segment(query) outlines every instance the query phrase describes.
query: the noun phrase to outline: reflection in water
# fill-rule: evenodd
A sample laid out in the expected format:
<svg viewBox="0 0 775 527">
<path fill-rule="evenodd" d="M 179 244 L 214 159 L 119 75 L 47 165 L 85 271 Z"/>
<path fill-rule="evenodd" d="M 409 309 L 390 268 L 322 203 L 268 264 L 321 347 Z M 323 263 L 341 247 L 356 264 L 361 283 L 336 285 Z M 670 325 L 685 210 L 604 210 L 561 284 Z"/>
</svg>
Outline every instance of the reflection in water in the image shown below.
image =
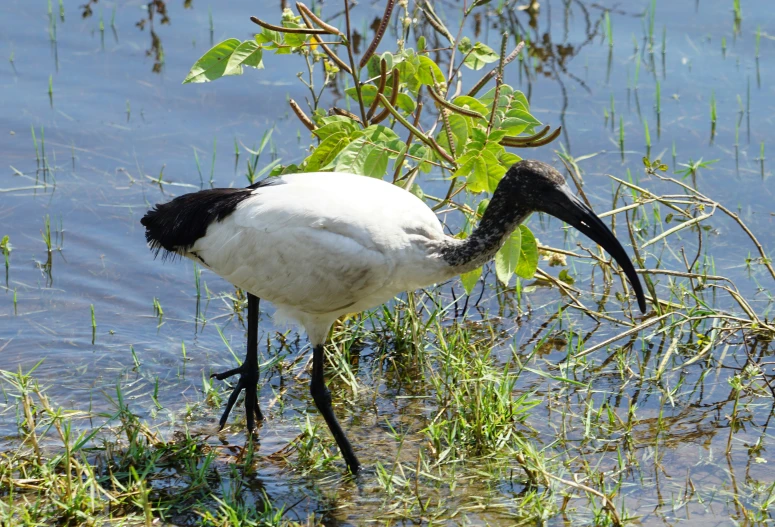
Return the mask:
<svg viewBox="0 0 775 527">
<path fill-rule="evenodd" d="M 153 56 L 154 62 L 152 69 L 153 73 L 160 73 L 164 64 L 164 52 L 160 37 L 156 32 L 154 26 L 154 17 L 157 16 L 161 25 L 170 24 L 170 20 L 166 0 L 151 0 L 146 5 L 147 17 L 139 20 L 135 25 L 143 31 L 148 23 L 151 42 L 150 48 L 146 52 L 146 56 Z M 99 0 L 87 0 L 87 3 L 81 6 L 82 12 L 82 18 L 90 18 L 93 14 L 93 6 L 99 2 Z M 192 6 L 193 0 L 183 0 L 183 7 L 189 10 Z"/>
</svg>

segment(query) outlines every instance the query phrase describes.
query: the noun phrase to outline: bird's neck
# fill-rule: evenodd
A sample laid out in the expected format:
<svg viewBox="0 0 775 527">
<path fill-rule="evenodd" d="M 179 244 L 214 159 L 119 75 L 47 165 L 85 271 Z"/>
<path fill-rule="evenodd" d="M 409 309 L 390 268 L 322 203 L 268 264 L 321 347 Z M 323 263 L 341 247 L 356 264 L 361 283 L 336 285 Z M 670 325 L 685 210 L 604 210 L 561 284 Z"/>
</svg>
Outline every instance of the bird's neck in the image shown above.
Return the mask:
<svg viewBox="0 0 775 527">
<path fill-rule="evenodd" d="M 442 249 L 442 257 L 454 272 L 454 276 L 475 270 L 494 257 L 495 253 L 500 249 L 514 230 L 530 215 L 530 211 L 516 205 L 514 200 L 499 187 L 496 191 L 479 224 L 468 238 L 461 240 L 450 239 L 447 246 Z"/>
</svg>

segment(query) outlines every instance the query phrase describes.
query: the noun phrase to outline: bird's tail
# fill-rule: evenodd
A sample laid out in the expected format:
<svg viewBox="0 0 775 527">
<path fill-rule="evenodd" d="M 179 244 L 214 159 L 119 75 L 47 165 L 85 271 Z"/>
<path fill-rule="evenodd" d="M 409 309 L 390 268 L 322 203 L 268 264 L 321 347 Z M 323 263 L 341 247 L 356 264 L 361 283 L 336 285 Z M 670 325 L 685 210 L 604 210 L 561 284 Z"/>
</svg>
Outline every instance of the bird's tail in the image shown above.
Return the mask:
<svg viewBox="0 0 775 527">
<path fill-rule="evenodd" d="M 198 239 L 205 236 L 209 225 L 217 221 L 221 221 L 233 212 L 241 201 L 249 197 L 253 190 L 249 188 L 233 189 L 224 188 L 204 190 L 180 196 L 164 204 L 158 204 L 146 213 L 140 222 L 146 229 L 146 240 L 157 257 L 161 251 L 163 258 L 180 256 L 193 246 Z"/>
</svg>

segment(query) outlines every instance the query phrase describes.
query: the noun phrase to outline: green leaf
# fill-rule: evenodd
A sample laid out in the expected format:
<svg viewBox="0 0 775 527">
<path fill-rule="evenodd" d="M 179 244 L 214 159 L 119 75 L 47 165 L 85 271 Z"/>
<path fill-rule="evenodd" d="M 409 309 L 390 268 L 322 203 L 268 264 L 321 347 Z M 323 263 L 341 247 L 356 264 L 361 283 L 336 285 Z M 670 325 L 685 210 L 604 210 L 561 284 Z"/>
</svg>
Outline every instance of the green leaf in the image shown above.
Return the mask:
<svg viewBox="0 0 775 527">
<path fill-rule="evenodd" d="M 558 277 L 559 280 L 569 285 L 573 285 L 575 281 L 573 277 L 568 274 L 568 270 L 566 269 L 562 269 L 559 274 Z"/>
<path fill-rule="evenodd" d="M 400 109 L 408 114 L 413 112 L 416 106 L 414 99 L 405 93 L 399 92 L 396 98 L 396 102 L 393 106 Z M 369 107 L 375 99 L 377 92 L 377 87 L 369 84 L 361 86 L 361 96 L 366 107 Z M 357 91 L 355 87 L 351 87 L 344 91 L 351 99 L 357 102 Z M 389 99 L 391 98 L 392 90 L 388 87 L 384 92 L 385 97 Z"/>
<path fill-rule="evenodd" d="M 421 187 L 421 186 L 416 183 L 414 183 L 409 191 L 414 195 L 420 199 L 424 199 L 424 192 Z"/>
<path fill-rule="evenodd" d="M 491 48 L 483 43 L 477 42 L 472 49 L 463 62 L 465 66 L 471 69 L 476 70 L 483 68 L 486 64 L 495 62 L 499 60 L 499 55 Z"/>
<path fill-rule="evenodd" d="M 467 273 L 462 274 L 460 277 L 467 295 L 470 295 L 479 279 L 482 273 L 482 267 L 474 270 Z"/>
<path fill-rule="evenodd" d="M 434 152 L 422 144 L 414 143 L 409 147 L 409 154 L 415 157 L 424 160 L 419 162 L 419 168 L 424 173 L 430 173 L 433 167 L 429 161 L 432 161 L 434 157 Z M 418 162 L 417 160 L 413 160 L 414 162 Z"/>
<path fill-rule="evenodd" d="M 247 40 L 241 43 L 234 51 L 228 60 L 227 66 L 223 75 L 233 75 L 242 73 L 242 66 L 246 66 L 253 67 L 257 69 L 263 69 L 264 67 L 262 60 L 262 48 L 254 41 Z"/>
<path fill-rule="evenodd" d="M 377 92 L 377 87 L 373 85 L 367 84 L 362 86 L 361 87 L 361 95 L 363 99 L 364 104 L 367 106 L 371 104 L 376 96 Z M 350 87 L 345 90 L 346 95 L 350 97 L 353 100 L 357 102 L 357 89 L 354 87 Z"/>
<path fill-rule="evenodd" d="M 351 134 L 356 130 L 357 126 L 351 119 L 341 116 L 332 116 L 340 119 L 331 122 L 327 117 L 326 123 L 313 131 L 313 132 L 321 141 L 336 133 L 343 133 L 349 136 Z"/>
<path fill-rule="evenodd" d="M 519 118 L 514 118 L 508 117 L 499 122 L 499 130 L 505 132 L 506 135 L 513 136 L 517 136 L 523 133 L 530 125 L 530 123 L 524 120 Z"/>
<path fill-rule="evenodd" d="M 347 172 L 381 179 L 385 175 L 389 159 L 384 149 L 378 147 L 369 141 L 368 137 L 360 137 L 347 145 L 338 155 L 334 169 L 338 172 Z"/>
<path fill-rule="evenodd" d="M 460 171 L 465 167 L 469 172 L 467 175 L 467 188 L 470 192 L 477 193 L 486 191 L 493 192 L 507 170 L 501 165 L 496 157 L 491 152 L 484 150 L 485 151 L 474 152 L 464 155 L 461 161 L 468 156 L 472 154 L 473 158 L 465 159 L 465 164 L 461 166 L 455 174 L 457 176 Z"/>
<path fill-rule="evenodd" d="M 328 136 L 327 136 L 305 161 L 304 164 L 305 171 L 313 172 L 319 170 L 331 163 L 340 152 L 350 143 L 350 139 L 349 135 L 343 131 L 338 131 Z"/>
<path fill-rule="evenodd" d="M 417 77 L 422 84 L 434 86 L 436 83 L 446 87 L 446 80 L 444 75 L 439 66 L 431 59 L 425 55 L 419 55 L 418 58 L 419 63 Z"/>
<path fill-rule="evenodd" d="M 508 152 L 504 151 L 498 158 L 499 162 L 503 166 L 511 167 L 514 164 L 520 161 L 522 159 L 518 155 Z"/>
<path fill-rule="evenodd" d="M 503 246 L 499 249 L 495 256 L 495 269 L 497 278 L 505 285 L 507 286 L 516 269 L 519 263 L 521 254 L 521 229 L 516 229 L 507 239 Z"/>
<path fill-rule="evenodd" d="M 392 129 L 380 124 L 372 125 L 362 130 L 357 130 L 353 135 L 358 137 L 363 136 L 367 137 L 372 143 L 388 143 L 400 138 Z"/>
<path fill-rule="evenodd" d="M 471 43 L 470 38 L 466 36 L 467 37 L 464 37 L 459 41 L 458 48 L 459 51 L 464 54 L 466 53 L 474 47 Z"/>
<path fill-rule="evenodd" d="M 458 153 L 462 152 L 468 141 L 469 129 L 467 118 L 457 114 L 449 114 L 448 118 L 453 138 L 455 152 Z M 451 153 L 451 151 L 446 130 L 442 129 L 437 136 L 437 142 L 446 150 Z"/>
<path fill-rule="evenodd" d="M 531 230 L 524 225 L 520 225 L 519 228 L 521 235 L 520 257 L 515 272 L 519 277 L 526 279 L 531 279 L 535 274 L 538 264 L 538 249 L 536 240 Z"/>
<path fill-rule="evenodd" d="M 483 104 L 478 100 L 474 98 L 469 96 L 464 95 L 457 97 L 452 101 L 455 105 L 472 110 L 483 115 L 489 115 L 489 110 L 485 104 Z"/>
<path fill-rule="evenodd" d="M 222 42 L 216 45 L 205 53 L 192 67 L 187 76 L 184 80 L 182 84 L 208 82 L 214 80 L 223 76 L 227 66 L 228 61 L 232 54 L 241 44 L 240 40 L 232 38 Z"/>
<path fill-rule="evenodd" d="M 541 121 L 538 120 L 527 111 L 523 109 L 519 108 L 509 110 L 505 115 L 506 119 L 507 118 L 519 119 L 526 122 L 530 125 L 534 125 L 536 126 L 542 124 Z"/>
<path fill-rule="evenodd" d="M 375 78 L 380 75 L 381 67 L 381 60 L 385 59 L 387 66 L 387 71 L 392 71 L 393 67 L 393 55 L 389 52 L 385 52 L 380 56 L 376 54 L 372 55 L 367 64 L 368 78 Z"/>
<path fill-rule="evenodd" d="M 282 19 L 282 25 L 287 28 L 296 29 L 307 28 L 301 25 L 301 16 L 296 16 L 287 8 L 283 10 Z M 303 33 L 285 33 L 284 36 L 285 43 L 293 47 L 298 47 L 302 45 L 307 41 L 309 34 Z"/>
<path fill-rule="evenodd" d="M 263 28 L 261 33 L 256 34 L 255 37 L 256 42 L 259 44 L 279 45 L 283 43 L 282 35 L 276 31 Z"/>
</svg>

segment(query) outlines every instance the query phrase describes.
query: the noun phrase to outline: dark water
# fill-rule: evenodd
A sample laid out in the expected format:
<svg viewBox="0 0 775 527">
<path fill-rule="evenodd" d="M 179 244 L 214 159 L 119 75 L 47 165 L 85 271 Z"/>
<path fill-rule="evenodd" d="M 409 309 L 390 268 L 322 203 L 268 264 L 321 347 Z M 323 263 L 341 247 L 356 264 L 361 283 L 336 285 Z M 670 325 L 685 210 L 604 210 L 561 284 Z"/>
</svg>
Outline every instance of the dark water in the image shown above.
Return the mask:
<svg viewBox="0 0 775 527">
<path fill-rule="evenodd" d="M 120 382 L 133 399 L 133 411 L 176 427 L 187 405 L 202 401 L 202 376 L 235 364 L 216 327 L 220 327 L 237 355 L 243 354 L 244 332 L 224 294 L 234 290 L 211 273 L 202 272 L 200 304 L 206 325 L 196 324 L 195 270 L 189 261 L 163 265 L 147 251 L 139 219 L 150 205 L 203 185 L 246 185 L 244 150 L 235 167 L 234 142 L 254 149 L 267 129 L 275 129 L 261 165 L 278 156 L 285 164 L 302 160 L 308 140 L 288 108 L 286 97 L 303 100 L 308 91 L 294 77 L 305 68 L 300 58 L 265 55 L 266 69 L 208 84 L 181 85 L 190 66 L 211 44 L 229 37 L 248 38 L 254 30 L 247 15 L 278 20 L 282 9 L 274 2 L 169 3 L 170 24 L 150 23 L 144 2 L 97 3 L 86 19 L 78 2 L 64 1 L 64 23 L 54 2 L 55 42 L 45 1 L 5 0 L 0 6 L 0 236 L 9 235 L 13 249 L 7 283 L 0 293 L 0 370 L 28 369 L 45 358 L 35 375 L 61 405 L 77 408 L 109 406 L 105 398 Z M 643 119 L 648 121 L 652 143 L 650 158 L 660 157 L 673 168 L 672 148 L 678 162 L 718 159 L 694 179 L 698 189 L 740 214 L 771 254 L 775 241 L 770 160 L 759 161 L 761 142 L 771 156 L 775 114 L 775 85 L 771 63 L 775 46 L 775 13 L 769 1 L 744 2 L 742 22 L 736 31 L 731 0 L 657 2 L 653 54 L 645 50 L 649 2 L 600 2 L 544 1 L 537 17 L 515 10 L 510 19 L 534 42 L 530 77 L 511 69 L 506 80 L 529 94 L 535 115 L 544 122 L 565 127 L 560 141 L 572 156 L 596 155 L 580 162 L 587 193 L 600 211 L 610 209 L 614 185 L 605 173 L 628 180 L 627 169 L 647 188 L 663 188 L 643 175 L 641 159 L 646 153 Z M 746 269 L 744 258 L 756 249 L 731 222 L 718 218 L 709 237 L 716 273 L 732 277 L 761 313 L 769 310 L 767 275 Z M 695 410 L 675 411 L 675 428 L 688 430 L 666 446 L 681 477 L 727 439 L 697 431 L 710 421 Z M 278 450 L 299 432 L 297 420 L 309 403 L 299 400 L 263 430 L 262 450 Z M 538 290 L 530 300 L 536 308 L 535 317 L 515 332 L 514 343 L 523 344 L 559 299 L 554 291 Z M 530 224 L 543 243 L 560 246 L 566 243 L 553 222 Z M 192 425 L 203 430 L 213 428 L 219 410 L 198 407 Z M 47 270 L 47 251 L 41 235 L 48 214 L 53 234 L 62 230 Z M 630 510 L 652 511 L 656 498 L 651 492 L 631 496 Z M 263 307 L 261 340 L 273 339 L 276 329 Z M 481 38 L 498 41 L 495 19 L 481 22 Z M 12 412 L 0 414 L 0 435 L 16 431 Z M 605 36 L 604 8 L 610 8 L 615 45 L 610 48 Z M 712 466 L 700 474 L 721 488 L 729 483 Z M 384 430 L 363 428 L 359 441 L 384 441 Z M 357 13 L 367 21 L 382 11 L 379 5 L 364 5 Z M 282 496 L 282 478 L 274 479 L 267 471 L 267 489 Z M 31 126 L 40 149 L 44 145 L 47 171 L 37 161 Z M 555 161 L 552 147 L 524 154 Z M 658 414 L 657 400 L 645 401 L 640 412 Z M 292 352 L 306 343 L 293 332 L 288 334 Z M 712 138 L 711 98 L 716 99 L 718 118 Z M 661 89 L 659 127 L 655 107 L 657 79 Z M 456 2 L 444 10 L 451 20 L 459 16 Z M 161 325 L 153 309 L 157 297 L 164 311 Z M 619 148 L 620 118 L 625 130 L 624 155 Z M 161 410 L 149 399 L 156 382 Z M 668 268 L 680 268 L 673 256 L 663 254 Z M 761 28 L 759 59 L 755 59 L 757 26 Z M 635 57 L 642 56 L 637 89 Z M 261 399 L 272 399 L 272 387 L 264 388 Z M 163 171 L 163 189 L 151 181 Z M 133 349 L 143 367 L 134 371 Z M 92 332 L 91 305 L 97 325 Z"/>
</svg>

